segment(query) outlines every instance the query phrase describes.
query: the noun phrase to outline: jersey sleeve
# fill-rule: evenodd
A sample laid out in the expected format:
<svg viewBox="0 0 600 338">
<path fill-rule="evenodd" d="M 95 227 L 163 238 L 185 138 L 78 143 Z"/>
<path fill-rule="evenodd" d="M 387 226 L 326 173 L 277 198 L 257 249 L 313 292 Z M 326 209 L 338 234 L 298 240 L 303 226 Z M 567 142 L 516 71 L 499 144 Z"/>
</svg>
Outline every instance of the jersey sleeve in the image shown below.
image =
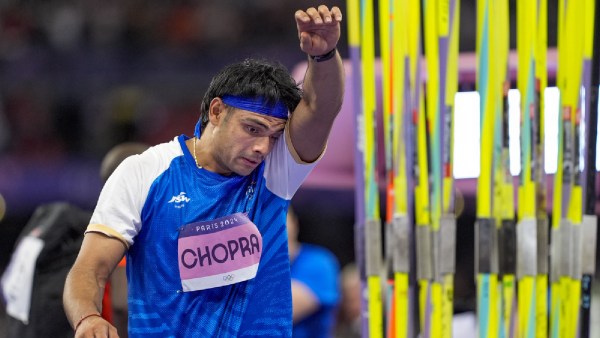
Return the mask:
<svg viewBox="0 0 600 338">
<path fill-rule="evenodd" d="M 324 148 L 318 159 L 310 163 L 302 161 L 294 148 L 289 135 L 289 120 L 282 137 L 276 142 L 272 151 L 267 157 L 265 161 L 265 176 L 267 188 L 274 193 L 283 199 L 290 200 L 313 169 L 326 152 Z"/>
<path fill-rule="evenodd" d="M 121 241 L 129 248 L 133 243 L 142 226 L 141 221 L 142 211 L 152 184 L 170 165 L 174 158 L 182 156 L 182 150 L 177 137 L 170 142 L 151 147 L 143 153 L 138 155 L 133 155 L 125 159 L 115 170 L 105 184 L 101 192 L 95 209 L 86 232 L 98 232 L 117 239 Z"/>
<path fill-rule="evenodd" d="M 139 231 L 141 227 L 141 210 L 145 201 L 146 195 L 142 193 L 143 172 L 141 167 L 143 162 L 135 155 L 124 160 L 117 168 L 109 178 L 105 184 L 101 192 L 95 209 L 86 232 L 98 232 L 121 241 L 128 247 L 132 244 L 135 236 Z"/>
</svg>

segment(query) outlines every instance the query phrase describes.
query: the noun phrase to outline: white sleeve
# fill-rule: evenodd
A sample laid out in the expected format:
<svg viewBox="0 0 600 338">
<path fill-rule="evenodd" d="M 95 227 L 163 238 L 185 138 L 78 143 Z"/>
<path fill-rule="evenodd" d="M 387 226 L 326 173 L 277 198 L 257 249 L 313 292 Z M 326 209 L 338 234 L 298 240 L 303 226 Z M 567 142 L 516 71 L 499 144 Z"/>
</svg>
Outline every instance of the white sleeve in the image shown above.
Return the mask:
<svg viewBox="0 0 600 338">
<path fill-rule="evenodd" d="M 128 247 L 133 243 L 133 239 L 141 228 L 141 212 L 148 192 L 143 193 L 143 173 L 138 155 L 130 157 L 124 160 L 111 175 L 105 184 L 100 194 L 99 199 L 87 229 L 86 232 L 99 232 L 122 241 Z"/>
<path fill-rule="evenodd" d="M 173 141 L 149 148 L 148 150 L 141 154 L 128 157 L 119 165 L 106 182 L 100 194 L 99 199 L 86 232 L 98 232 L 120 240 L 128 247 L 133 244 L 135 237 L 141 229 L 141 214 L 151 186 L 155 179 L 167 169 L 174 158 L 182 155 L 182 149 L 176 137 Z"/>
<path fill-rule="evenodd" d="M 264 175 L 266 182 L 267 188 L 272 192 L 283 199 L 290 200 L 300 187 L 303 182 L 326 152 L 324 148 L 318 159 L 310 163 L 305 162 L 301 160 L 293 146 L 289 134 L 288 125 L 284 131 L 284 135 L 277 140 L 272 151 L 267 157 L 265 161 L 265 170 Z"/>
</svg>

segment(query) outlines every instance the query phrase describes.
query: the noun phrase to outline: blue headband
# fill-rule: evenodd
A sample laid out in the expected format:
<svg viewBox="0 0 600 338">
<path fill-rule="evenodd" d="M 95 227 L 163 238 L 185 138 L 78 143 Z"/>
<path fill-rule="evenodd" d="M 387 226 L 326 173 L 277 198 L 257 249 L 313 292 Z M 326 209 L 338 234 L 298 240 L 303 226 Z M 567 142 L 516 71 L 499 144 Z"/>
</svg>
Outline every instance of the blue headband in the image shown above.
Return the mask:
<svg viewBox="0 0 600 338">
<path fill-rule="evenodd" d="M 201 135 L 201 125 L 202 119 L 200 118 L 195 126 L 194 135 L 196 137 L 199 139 Z"/>
<path fill-rule="evenodd" d="M 278 101 L 274 104 L 269 105 L 264 97 L 248 98 L 230 95 L 225 95 L 220 98 L 227 105 L 236 108 L 249 111 L 256 113 L 287 120 L 288 116 L 288 110 L 285 104 L 280 101 Z M 197 123 L 195 127 L 194 135 L 199 138 L 201 133 L 201 118 Z"/>
<path fill-rule="evenodd" d="M 263 97 L 249 98 L 229 95 L 225 95 L 221 98 L 226 105 L 260 114 L 282 119 L 288 119 L 288 108 L 280 101 L 278 101 L 274 104 L 268 104 L 266 99 Z"/>
</svg>

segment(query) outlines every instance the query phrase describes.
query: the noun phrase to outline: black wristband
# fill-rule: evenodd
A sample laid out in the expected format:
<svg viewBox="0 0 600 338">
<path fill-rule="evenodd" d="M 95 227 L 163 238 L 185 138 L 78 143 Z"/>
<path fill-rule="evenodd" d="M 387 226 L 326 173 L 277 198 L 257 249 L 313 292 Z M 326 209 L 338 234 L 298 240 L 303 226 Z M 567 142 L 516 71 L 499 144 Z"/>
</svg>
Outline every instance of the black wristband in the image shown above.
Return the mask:
<svg viewBox="0 0 600 338">
<path fill-rule="evenodd" d="M 332 58 L 336 55 L 337 49 L 338 48 L 333 48 L 332 50 L 325 54 L 316 56 L 310 56 L 311 59 L 317 62 L 321 62 L 326 61 Z"/>
</svg>

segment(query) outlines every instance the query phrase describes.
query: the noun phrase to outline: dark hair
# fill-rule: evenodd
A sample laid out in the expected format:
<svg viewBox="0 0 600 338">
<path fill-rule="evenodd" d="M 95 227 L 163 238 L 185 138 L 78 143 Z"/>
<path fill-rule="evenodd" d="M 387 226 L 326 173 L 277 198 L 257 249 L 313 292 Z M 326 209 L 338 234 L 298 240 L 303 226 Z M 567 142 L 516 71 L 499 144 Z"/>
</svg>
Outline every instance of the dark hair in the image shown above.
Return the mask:
<svg viewBox="0 0 600 338">
<path fill-rule="evenodd" d="M 291 113 L 301 100 L 301 91 L 296 82 L 282 64 L 275 62 L 270 62 L 265 60 L 247 59 L 244 61 L 232 64 L 227 66 L 214 76 L 202 100 L 200 116 L 203 130 L 208 122 L 208 114 L 210 103 L 215 97 L 221 97 L 225 95 L 230 95 L 250 98 L 263 97 L 269 105 L 281 101 Z"/>
</svg>

